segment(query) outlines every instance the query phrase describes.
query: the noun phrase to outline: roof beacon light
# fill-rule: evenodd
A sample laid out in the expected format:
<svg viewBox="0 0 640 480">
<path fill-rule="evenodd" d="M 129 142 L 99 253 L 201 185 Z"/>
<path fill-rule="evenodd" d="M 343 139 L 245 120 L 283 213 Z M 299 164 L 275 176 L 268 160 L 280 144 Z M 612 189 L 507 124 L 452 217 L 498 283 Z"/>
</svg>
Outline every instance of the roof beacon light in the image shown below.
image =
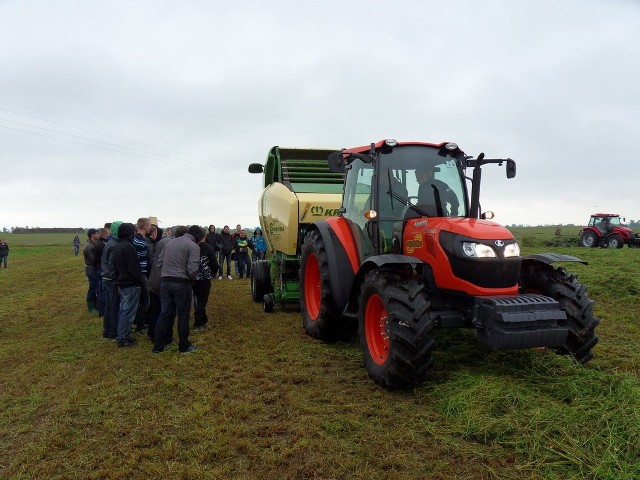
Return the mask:
<svg viewBox="0 0 640 480">
<path fill-rule="evenodd" d="M 384 143 L 385 143 L 385 145 L 389 147 L 393 147 L 397 146 L 398 142 L 394 139 L 386 139 Z"/>
<path fill-rule="evenodd" d="M 445 148 L 452 151 L 458 149 L 458 145 L 455 143 L 450 142 L 445 145 Z"/>
</svg>

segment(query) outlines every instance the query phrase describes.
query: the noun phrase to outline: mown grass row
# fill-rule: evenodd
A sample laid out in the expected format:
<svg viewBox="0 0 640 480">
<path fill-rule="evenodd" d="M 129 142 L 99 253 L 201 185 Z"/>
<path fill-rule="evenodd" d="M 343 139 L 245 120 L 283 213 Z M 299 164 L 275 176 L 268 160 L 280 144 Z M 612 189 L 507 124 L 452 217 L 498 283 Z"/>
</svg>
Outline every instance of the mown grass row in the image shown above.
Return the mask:
<svg viewBox="0 0 640 480">
<path fill-rule="evenodd" d="M 639 284 L 640 249 L 558 249 L 590 263 L 566 265 L 588 286 L 601 321 L 595 359 L 585 367 L 545 350 L 498 352 L 478 344 L 472 331 L 448 331 L 439 333 L 435 367 L 428 382 L 413 391 L 391 392 L 379 388 L 366 376 L 357 341 L 325 345 L 304 335 L 298 312 L 263 313 L 260 305 L 251 302 L 247 280 L 215 281 L 209 311 L 212 327 L 191 337 L 202 349 L 192 355 L 179 355 L 174 351 L 154 356 L 142 336 L 138 346 L 124 350 L 101 338 L 99 320 L 84 311 L 85 280 L 81 256 L 74 258 L 69 247 L 14 247 L 8 269 L 0 272 L 0 423 L 0 478 L 327 478 L 364 479 L 469 478 L 594 478 L 631 479 L 640 477 L 640 369 Z M 526 247 L 524 254 L 541 250 Z"/>
</svg>

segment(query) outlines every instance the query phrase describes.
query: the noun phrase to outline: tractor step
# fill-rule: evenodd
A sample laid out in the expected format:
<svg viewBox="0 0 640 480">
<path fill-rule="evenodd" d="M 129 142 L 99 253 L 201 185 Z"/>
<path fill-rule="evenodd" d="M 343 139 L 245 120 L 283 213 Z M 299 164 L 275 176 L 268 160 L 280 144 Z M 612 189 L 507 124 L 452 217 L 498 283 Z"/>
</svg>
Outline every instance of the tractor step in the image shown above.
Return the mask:
<svg viewBox="0 0 640 480">
<path fill-rule="evenodd" d="M 513 349 L 537 347 L 555 347 L 563 345 L 568 335 L 568 329 L 561 324 L 566 320 L 566 313 L 560 309 L 559 303 L 552 298 L 546 296 L 534 294 L 525 294 L 517 296 L 476 297 L 475 306 L 475 324 L 480 342 L 498 349 Z"/>
</svg>

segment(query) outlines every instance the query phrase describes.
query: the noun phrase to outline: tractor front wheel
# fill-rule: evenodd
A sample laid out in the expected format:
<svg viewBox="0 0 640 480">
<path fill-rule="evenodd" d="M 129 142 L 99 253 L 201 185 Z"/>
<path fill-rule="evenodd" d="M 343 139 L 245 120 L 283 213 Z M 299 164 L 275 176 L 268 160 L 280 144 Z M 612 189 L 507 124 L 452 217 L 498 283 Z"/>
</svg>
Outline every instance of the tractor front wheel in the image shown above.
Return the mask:
<svg viewBox="0 0 640 480">
<path fill-rule="evenodd" d="M 330 286 L 331 282 L 326 249 L 322 237 L 318 231 L 311 231 L 306 236 L 301 251 L 299 278 L 300 282 L 300 300 L 303 326 L 308 336 L 329 342 L 333 342 L 351 335 L 354 330 L 353 322 L 344 319 L 331 294 Z"/>
<path fill-rule="evenodd" d="M 392 389 L 413 387 L 423 382 L 433 362 L 432 351 L 435 344 L 433 337 L 434 324 L 429 315 L 430 303 L 423 284 L 416 278 L 388 271 L 372 270 L 365 275 L 360 295 L 358 316 L 360 344 L 363 352 L 365 366 L 372 380 L 384 387 Z"/>
<path fill-rule="evenodd" d="M 608 247 L 617 249 L 619 248 L 623 248 L 624 244 L 624 242 L 622 238 L 618 235 L 611 235 L 608 240 Z"/>
<path fill-rule="evenodd" d="M 590 248 L 595 247 L 598 245 L 598 239 L 597 235 L 593 232 L 589 230 L 588 230 L 584 232 L 582 236 L 581 241 L 582 246 Z"/>
<path fill-rule="evenodd" d="M 555 349 L 558 354 L 570 355 L 583 365 L 593 358 L 592 348 L 597 344 L 598 338 L 595 334 L 595 328 L 599 323 L 599 319 L 595 317 L 593 311 L 594 301 L 590 299 L 586 292 L 587 287 L 579 282 L 574 274 L 569 274 L 562 268 L 554 268 L 548 265 L 531 265 L 523 271 L 523 280 L 524 292 L 539 293 L 550 297 L 559 302 L 561 308 L 566 314 L 565 325 L 568 329 L 568 336 L 564 345 Z"/>
</svg>

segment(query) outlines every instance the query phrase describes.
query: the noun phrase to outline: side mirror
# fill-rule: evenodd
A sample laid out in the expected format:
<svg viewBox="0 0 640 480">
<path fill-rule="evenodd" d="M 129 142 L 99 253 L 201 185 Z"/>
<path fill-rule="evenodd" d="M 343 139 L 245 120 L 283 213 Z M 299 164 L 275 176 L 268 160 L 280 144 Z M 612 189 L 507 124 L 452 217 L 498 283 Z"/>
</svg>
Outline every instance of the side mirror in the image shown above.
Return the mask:
<svg viewBox="0 0 640 480">
<path fill-rule="evenodd" d="M 506 162 L 506 175 L 508 179 L 514 178 L 516 175 L 516 163 L 515 161 L 511 159 L 507 159 Z"/>
<path fill-rule="evenodd" d="M 258 173 L 263 173 L 264 171 L 264 165 L 257 163 L 253 163 L 249 165 L 248 169 L 249 173 L 255 174 Z"/>
<path fill-rule="evenodd" d="M 342 152 L 332 152 L 328 157 L 328 166 L 330 171 L 334 173 L 344 173 L 345 169 L 345 163 L 344 158 Z"/>
</svg>

